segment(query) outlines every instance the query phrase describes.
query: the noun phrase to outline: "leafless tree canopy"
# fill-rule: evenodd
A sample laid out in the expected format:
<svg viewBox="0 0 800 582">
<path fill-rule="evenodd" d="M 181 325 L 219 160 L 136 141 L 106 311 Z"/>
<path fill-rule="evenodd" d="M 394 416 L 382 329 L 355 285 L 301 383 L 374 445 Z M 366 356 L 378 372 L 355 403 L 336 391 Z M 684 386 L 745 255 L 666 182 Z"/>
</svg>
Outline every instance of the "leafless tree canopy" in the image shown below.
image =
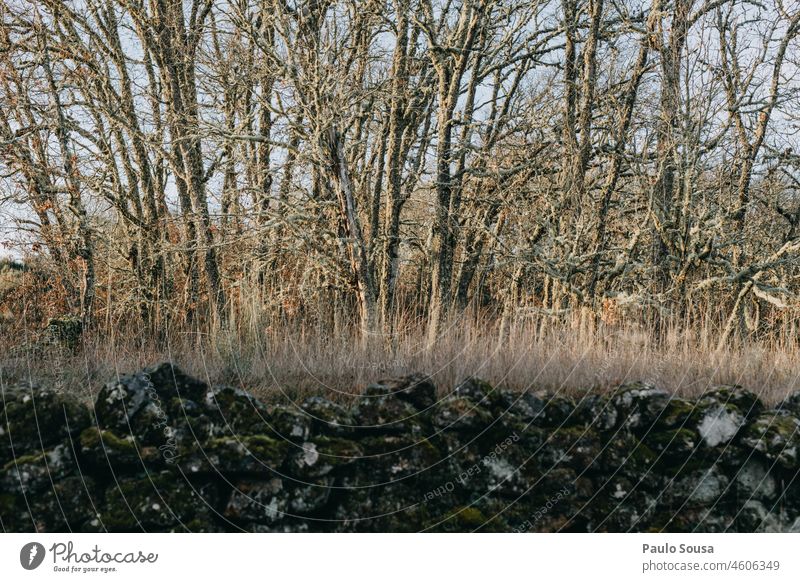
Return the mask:
<svg viewBox="0 0 800 582">
<path fill-rule="evenodd" d="M 501 326 L 522 309 L 557 314 L 577 311 L 599 319 L 632 309 L 658 329 L 666 317 L 690 322 L 710 314 L 722 321 L 719 342 L 766 333 L 797 318 L 800 208 L 800 6 L 792 0 L 39 0 L 0 0 L 0 201 L 5 207 L 4 237 L 47 262 L 63 296 L 63 309 L 82 317 L 85 327 L 128 325 L 155 336 L 170 325 L 237 322 L 245 309 L 287 321 L 298 317 L 332 331 L 390 334 L 401 322 L 421 324 L 432 344 L 445 323 L 467 308 L 495 313 Z"/>
</svg>

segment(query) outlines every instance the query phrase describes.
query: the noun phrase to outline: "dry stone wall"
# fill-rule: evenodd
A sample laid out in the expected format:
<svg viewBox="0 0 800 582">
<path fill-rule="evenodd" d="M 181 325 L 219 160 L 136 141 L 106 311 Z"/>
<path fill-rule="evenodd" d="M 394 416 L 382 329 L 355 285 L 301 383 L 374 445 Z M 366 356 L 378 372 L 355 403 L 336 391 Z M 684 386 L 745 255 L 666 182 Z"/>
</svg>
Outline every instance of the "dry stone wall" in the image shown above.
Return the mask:
<svg viewBox="0 0 800 582">
<path fill-rule="evenodd" d="M 753 393 L 738 386 L 717 386 L 694 401 L 675 398 L 651 385 L 636 383 L 576 399 L 544 394 L 506 392 L 472 377 L 451 390 L 438 391 L 430 379 L 418 375 L 371 384 L 350 408 L 320 397 L 269 407 L 243 389 L 208 385 L 166 363 L 109 382 L 100 391 L 92 408 L 42 385 L 3 386 L 0 402 L 0 525 L 4 531 L 189 531 L 314 532 L 489 531 L 517 532 L 672 531 L 800 531 L 800 392 L 767 409 Z"/>
</svg>

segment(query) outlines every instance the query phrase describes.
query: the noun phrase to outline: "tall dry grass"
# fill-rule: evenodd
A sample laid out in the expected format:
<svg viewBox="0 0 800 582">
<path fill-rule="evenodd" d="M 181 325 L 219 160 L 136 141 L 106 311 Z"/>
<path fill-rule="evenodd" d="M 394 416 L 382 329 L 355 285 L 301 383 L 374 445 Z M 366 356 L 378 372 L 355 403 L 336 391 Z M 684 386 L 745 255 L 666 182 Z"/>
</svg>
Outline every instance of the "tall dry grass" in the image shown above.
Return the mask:
<svg viewBox="0 0 800 582">
<path fill-rule="evenodd" d="M 207 380 L 238 385 L 267 398 L 297 397 L 312 393 L 343 400 L 382 377 L 418 372 L 431 375 L 443 391 L 471 374 L 510 389 L 579 394 L 588 390 L 604 390 L 624 382 L 645 380 L 679 395 L 695 395 L 715 384 L 742 384 L 773 403 L 799 387 L 798 317 L 775 311 L 758 324 L 764 333 L 734 338 L 717 350 L 728 317 L 726 311 L 715 312 L 711 303 L 696 303 L 682 310 L 683 316 L 670 315 L 658 317 L 658 333 L 646 312 L 608 302 L 599 316 L 578 310 L 551 313 L 532 304 L 509 310 L 470 309 L 448 323 L 433 346 L 425 344 L 424 308 L 408 286 L 401 290 L 391 335 L 374 335 L 361 342 L 354 326 L 354 306 L 341 302 L 341 289 L 327 294 L 313 278 L 294 285 L 286 280 L 257 285 L 243 277 L 230 290 L 230 311 L 225 325 L 199 317 L 187 325 L 177 305 L 167 305 L 163 326 L 154 333 L 137 322 L 133 281 L 125 280 L 122 270 L 109 271 L 105 284 L 98 287 L 96 322 L 75 350 L 43 341 L 42 327 L 47 318 L 64 312 L 62 287 L 47 269 L 32 261 L 24 272 L 6 269 L 0 284 L 0 383 L 28 379 L 90 397 L 99 386 L 114 377 L 166 359 Z"/>
<path fill-rule="evenodd" d="M 426 346 L 423 326 L 408 315 L 394 323 L 397 331 L 390 336 L 373 336 L 363 343 L 352 330 L 332 332 L 325 326 L 286 320 L 277 322 L 259 318 L 254 311 L 241 311 L 224 326 L 207 326 L 206 330 L 172 329 L 165 333 L 161 345 L 111 327 L 88 334 L 77 351 L 28 342 L 9 350 L 10 338 L 4 338 L 5 348 L 0 356 L 0 382 L 29 378 L 89 397 L 106 380 L 159 361 L 171 360 L 199 378 L 241 386 L 269 400 L 296 399 L 312 393 L 343 401 L 360 392 L 364 385 L 384 377 L 419 372 L 431 375 L 442 391 L 448 389 L 465 377 L 474 374 L 502 387 L 518 390 L 549 391 L 578 395 L 590 390 L 604 390 L 624 382 L 645 380 L 679 395 L 695 396 L 715 384 L 741 384 L 773 403 L 799 387 L 800 354 L 792 334 L 777 334 L 772 340 L 733 343 L 721 350 L 715 349 L 723 322 L 707 318 L 689 328 L 676 321 L 668 321 L 657 343 L 645 322 L 617 317 L 611 324 L 578 315 L 557 317 L 521 309 L 504 319 L 489 313 L 467 313 L 450 322 L 434 345 Z"/>
</svg>

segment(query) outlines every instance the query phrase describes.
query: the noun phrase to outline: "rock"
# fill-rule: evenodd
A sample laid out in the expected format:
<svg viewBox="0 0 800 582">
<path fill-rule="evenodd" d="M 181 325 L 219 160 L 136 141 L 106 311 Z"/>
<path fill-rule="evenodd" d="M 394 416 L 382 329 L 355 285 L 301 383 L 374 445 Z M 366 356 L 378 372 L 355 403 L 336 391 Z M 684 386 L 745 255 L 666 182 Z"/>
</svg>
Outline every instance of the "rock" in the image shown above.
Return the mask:
<svg viewBox="0 0 800 582">
<path fill-rule="evenodd" d="M 434 426 L 440 430 L 471 431 L 479 431 L 486 428 L 494 422 L 494 418 L 491 412 L 473 400 L 465 397 L 449 396 L 440 401 L 439 405 L 434 415 L 433 422 Z"/>
<path fill-rule="evenodd" d="M 327 476 L 312 481 L 306 484 L 297 486 L 292 489 L 289 498 L 289 510 L 293 515 L 300 516 L 314 516 L 318 514 L 326 507 L 331 496 L 332 490 L 335 480 L 333 477 Z"/>
<path fill-rule="evenodd" d="M 178 367 L 171 363 L 163 363 L 144 369 L 143 376 L 148 377 L 161 400 L 169 400 L 176 397 L 181 398 L 187 401 L 202 402 L 209 389 L 207 384 L 191 377 L 186 374 Z"/>
<path fill-rule="evenodd" d="M 310 531 L 309 522 L 299 519 L 293 519 L 289 518 L 281 521 L 276 524 L 268 525 L 253 523 L 244 524 L 241 531 L 253 533 L 305 533 Z"/>
<path fill-rule="evenodd" d="M 95 415 L 99 427 L 113 432 L 123 438 L 130 435 L 145 444 L 158 446 L 164 443 L 169 436 L 164 433 L 170 422 L 165 405 L 149 376 L 143 372 L 121 376 L 115 381 L 107 383 L 98 394 L 95 403 Z"/>
<path fill-rule="evenodd" d="M 659 490 L 661 486 L 661 478 L 655 467 L 658 455 L 634 435 L 625 431 L 620 431 L 602 447 L 601 458 L 592 465 L 599 473 L 603 477 L 614 475 L 624 478 L 634 484 L 636 488 L 652 490 Z"/>
<path fill-rule="evenodd" d="M 442 454 L 430 440 L 422 438 L 388 436 L 386 437 L 374 437 L 363 439 L 360 444 L 362 448 L 361 458 L 357 459 L 359 469 L 363 470 L 371 484 L 390 482 L 413 476 L 417 482 L 426 481 L 431 475 L 439 473 L 436 468 L 443 458 Z M 425 492 L 421 490 L 420 495 Z"/>
<path fill-rule="evenodd" d="M 549 394 L 542 396 L 544 407 L 538 425 L 543 427 L 554 428 L 579 424 L 580 420 L 575 413 L 575 406 L 571 399 L 561 396 Z"/>
<path fill-rule="evenodd" d="M 454 508 L 448 513 L 432 523 L 426 531 L 432 531 L 442 533 L 469 533 L 481 530 L 486 531 L 492 531 L 491 522 L 494 514 L 488 515 L 475 506 L 470 505 L 468 506 L 458 507 Z"/>
<path fill-rule="evenodd" d="M 651 524 L 650 531 L 654 533 L 669 532 L 706 533 L 722 533 L 730 530 L 733 524 L 733 517 L 720 512 L 717 506 L 709 508 L 684 506 L 679 509 L 668 509 L 655 516 Z"/>
<path fill-rule="evenodd" d="M 75 437 L 90 424 L 90 417 L 87 409 L 74 397 L 54 390 L 41 387 L 34 384 L 19 384 L 11 386 L 0 384 L 0 467 L 14 458 L 45 450 L 56 444 Z"/>
<path fill-rule="evenodd" d="M 500 395 L 490 384 L 480 379 L 472 377 L 469 377 L 457 385 L 452 395 L 459 398 L 464 398 L 476 404 L 482 405 L 486 407 L 491 407 L 493 403 L 497 402 Z"/>
<path fill-rule="evenodd" d="M 763 405 L 759 398 L 753 393 L 738 385 L 721 385 L 715 387 L 704 393 L 698 402 L 699 407 L 717 404 L 727 407 L 735 407 L 743 416 L 748 417 L 756 415 L 763 410 Z"/>
<path fill-rule="evenodd" d="M 301 407 L 311 420 L 314 431 L 321 434 L 327 434 L 341 437 L 354 435 L 355 431 L 354 426 L 356 423 L 352 415 L 343 407 L 329 400 L 318 396 L 314 396 L 307 399 L 302 403 Z"/>
<path fill-rule="evenodd" d="M 768 468 L 762 461 L 750 458 L 739 470 L 735 476 L 735 481 L 738 492 L 746 499 L 755 499 L 767 502 L 774 501 L 778 493 L 778 485 L 773 475 L 769 472 Z"/>
<path fill-rule="evenodd" d="M 628 533 L 626 532 L 647 530 L 655 515 L 657 503 L 653 495 L 629 485 L 619 489 L 612 481 L 593 502 L 589 510 L 593 518 L 587 525 L 587 531 L 595 532 Z"/>
<path fill-rule="evenodd" d="M 545 402 L 536 395 L 526 391 L 522 393 L 503 392 L 501 395 L 502 401 L 502 406 L 505 413 L 518 418 L 525 425 L 529 425 L 539 426 L 538 423 L 544 419 Z"/>
<path fill-rule="evenodd" d="M 22 532 L 64 532 L 85 531 L 92 527 L 88 524 L 96 518 L 95 509 L 100 498 L 94 479 L 84 475 L 75 475 L 55 481 L 34 494 L 27 493 L 25 497 L 19 494 L 11 494 L 9 490 L 0 493 L 0 513 L 5 531 Z"/>
<path fill-rule="evenodd" d="M 47 532 L 80 531 L 85 523 L 93 517 L 96 491 L 94 479 L 82 473 L 72 452 L 71 443 L 62 443 L 43 452 L 34 453 L 11 460 L 0 471 L 0 518 L 6 531 Z"/>
<path fill-rule="evenodd" d="M 551 433 L 546 442 L 548 460 L 551 457 L 553 465 L 563 465 L 573 469 L 578 473 L 590 471 L 597 471 L 601 469 L 603 451 L 602 442 L 595 431 L 579 426 L 561 428 Z"/>
<path fill-rule="evenodd" d="M 296 446 L 285 441 L 281 441 L 262 435 L 251 435 L 238 437 L 230 436 L 211 438 L 200 447 L 181 452 L 177 458 L 177 464 L 183 473 L 190 475 L 224 475 L 247 476 L 259 475 L 270 478 L 281 475 L 281 468 L 287 458 L 290 447 Z"/>
<path fill-rule="evenodd" d="M 206 394 L 202 403 L 205 413 L 212 422 L 212 432 L 213 436 L 232 435 L 236 436 L 245 435 L 258 435 L 270 432 L 271 419 L 267 409 L 259 400 L 245 390 L 228 386 L 218 386 L 210 389 Z"/>
<path fill-rule="evenodd" d="M 389 394 L 378 394 L 372 393 L 363 395 L 354 408 L 353 415 L 359 432 L 370 435 L 377 434 L 393 434 L 420 431 L 425 420 L 420 411 L 412 405 Z"/>
<path fill-rule="evenodd" d="M 488 477 L 487 481 L 488 493 L 501 493 L 501 490 L 507 494 L 509 484 L 512 483 L 518 473 L 519 469 L 515 464 L 502 456 L 485 456 L 481 462 Z"/>
<path fill-rule="evenodd" d="M 523 502 L 506 507 L 503 515 L 515 532 L 551 532 L 555 531 L 572 532 L 582 532 L 591 531 L 592 514 L 591 507 L 593 499 L 597 499 L 597 490 L 590 480 L 584 477 L 574 478 L 574 475 L 557 470 L 556 475 L 560 481 L 562 476 L 572 480 L 570 485 L 563 485 L 558 489 L 548 488 L 546 495 L 536 495 L 533 490 L 522 498 Z M 575 511 L 575 506 L 583 508 L 579 511 Z"/>
<path fill-rule="evenodd" d="M 656 426 L 660 429 L 665 429 L 686 428 L 692 430 L 696 429 L 696 423 L 692 420 L 697 411 L 697 404 L 681 398 L 671 398 L 656 422 Z"/>
<path fill-rule="evenodd" d="M 287 456 L 286 470 L 289 474 L 304 478 L 316 478 L 326 476 L 335 469 L 352 464 L 363 457 L 362 447 L 356 443 L 348 440 L 329 437 L 317 437 L 312 441 L 308 441 L 298 445 L 293 445 Z"/>
<path fill-rule="evenodd" d="M 789 523 L 797 516 L 800 516 L 800 478 L 797 478 L 797 472 L 793 474 L 792 478 L 787 481 L 785 474 L 778 470 L 777 472 L 773 466 L 773 472 L 775 472 L 780 480 L 781 490 L 779 500 L 780 505 L 786 512 L 786 516 Z"/>
<path fill-rule="evenodd" d="M 284 487 L 281 479 L 273 478 L 266 481 L 240 481 L 235 484 L 225 507 L 223 514 L 225 518 L 235 522 L 248 522 L 259 524 L 274 525 L 285 518 L 288 510 L 290 496 Z"/>
<path fill-rule="evenodd" d="M 439 512 L 432 512 L 429 504 L 421 503 L 419 489 L 403 481 L 390 483 L 380 487 L 347 488 L 340 503 L 333 509 L 332 518 L 337 525 L 337 531 L 354 532 L 418 532 L 438 521 Z"/>
<path fill-rule="evenodd" d="M 700 506 L 713 504 L 726 493 L 730 482 L 726 475 L 722 473 L 719 467 L 713 466 L 707 469 L 696 470 L 675 480 L 666 492 L 667 497 L 675 507 L 688 506 Z"/>
<path fill-rule="evenodd" d="M 369 385 L 355 407 L 353 415 L 360 431 L 365 434 L 383 434 L 419 431 L 427 422 L 427 411 L 436 404 L 436 388 L 427 376 L 414 375 L 392 380 L 385 380 L 379 383 Z"/>
<path fill-rule="evenodd" d="M 427 410 L 436 404 L 436 388 L 431 379 L 423 375 L 415 374 L 393 379 L 387 379 L 368 386 L 365 392 L 366 396 L 392 396 L 411 405 L 418 410 Z"/>
<path fill-rule="evenodd" d="M 663 464 L 679 465 L 690 459 L 695 453 L 700 442 L 700 438 L 698 434 L 691 430 L 683 428 L 678 429 L 662 430 L 656 430 L 649 433 L 645 438 L 645 442 L 654 452 L 658 453 Z"/>
<path fill-rule="evenodd" d="M 796 391 L 787 396 L 776 408 L 778 410 L 782 410 L 787 411 L 791 413 L 796 416 L 800 417 L 800 391 Z"/>
<path fill-rule="evenodd" d="M 785 530 L 781 524 L 781 519 L 778 513 L 774 511 L 770 511 L 765 504 L 757 500 L 748 500 L 737 513 L 736 520 L 736 526 L 739 531 L 743 531 L 765 533 L 777 533 Z"/>
<path fill-rule="evenodd" d="M 35 452 L 12 459 L 5 464 L 0 472 L 0 490 L 19 496 L 36 494 L 51 487 L 53 483 L 77 472 L 77 466 L 69 443 L 63 443 L 45 451 Z"/>
<path fill-rule="evenodd" d="M 272 429 L 276 434 L 276 438 L 280 438 L 295 441 L 305 441 L 311 436 L 312 428 L 312 419 L 303 411 L 293 407 L 279 405 L 274 407 L 271 411 L 270 418 L 271 416 L 270 425 Z"/>
<path fill-rule="evenodd" d="M 697 424 L 697 431 L 703 443 L 709 447 L 716 447 L 730 442 L 744 425 L 745 418 L 738 408 L 731 405 L 719 404 L 712 404 L 700 414 L 700 419 Z"/>
<path fill-rule="evenodd" d="M 582 424 L 600 431 L 610 431 L 616 427 L 619 421 L 619 416 L 615 407 L 608 398 L 595 394 L 587 394 L 577 404 L 575 410 L 575 414 L 578 421 Z"/>
<path fill-rule="evenodd" d="M 102 474 L 110 471 L 111 475 L 136 472 L 164 464 L 167 460 L 156 447 L 143 445 L 132 436 L 120 437 L 110 431 L 89 427 L 80 435 L 79 444 L 81 456 L 87 465 Z"/>
<path fill-rule="evenodd" d="M 490 498 L 495 497 L 504 498 L 518 503 L 522 498 L 525 503 L 545 503 L 553 493 L 553 486 L 557 483 L 562 486 L 573 478 L 574 471 L 555 462 L 550 455 L 537 455 L 534 440 L 544 444 L 545 436 L 526 434 L 522 436 L 513 434 L 500 441 L 491 449 L 482 453 L 476 468 L 480 469 L 479 480 L 473 489 Z M 461 475 L 468 475 L 472 467 L 462 467 Z M 559 476 L 564 477 L 565 481 L 561 481 Z"/>
<path fill-rule="evenodd" d="M 800 453 L 800 419 L 782 410 L 778 412 L 763 413 L 754 419 L 744 430 L 741 439 L 742 444 L 760 453 L 769 460 L 777 463 L 784 468 L 790 470 L 797 470 Z"/>
<path fill-rule="evenodd" d="M 212 532 L 220 529 L 214 518 L 214 513 L 211 508 L 220 506 L 220 495 L 214 484 L 194 485 L 181 476 L 170 471 L 158 473 L 151 473 L 144 477 L 119 480 L 106 491 L 103 507 L 98 518 L 108 531 L 127 532 L 171 531 L 180 532 Z"/>
<path fill-rule="evenodd" d="M 620 386 L 612 395 L 612 403 L 618 412 L 621 426 L 629 430 L 641 432 L 646 431 L 653 427 L 664 413 L 670 401 L 669 395 L 664 391 L 646 383 L 639 382 Z"/>
<path fill-rule="evenodd" d="M 191 400 L 176 397 L 170 400 L 167 407 L 167 413 L 170 420 L 169 430 L 164 426 L 164 436 L 168 442 L 159 448 L 165 452 L 169 448 L 174 456 L 178 448 L 186 450 L 200 445 L 206 440 L 221 434 L 226 434 L 225 426 L 214 422 L 207 412 L 206 408 L 199 403 Z"/>
</svg>

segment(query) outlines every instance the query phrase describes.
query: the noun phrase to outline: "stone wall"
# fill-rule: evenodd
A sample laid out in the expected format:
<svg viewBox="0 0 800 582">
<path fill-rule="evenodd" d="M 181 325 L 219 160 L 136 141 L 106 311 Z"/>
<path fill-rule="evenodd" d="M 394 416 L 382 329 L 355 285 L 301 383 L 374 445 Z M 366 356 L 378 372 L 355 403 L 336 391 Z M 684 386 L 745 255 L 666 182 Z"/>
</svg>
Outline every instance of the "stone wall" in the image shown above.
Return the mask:
<svg viewBox="0 0 800 582">
<path fill-rule="evenodd" d="M 453 390 L 438 392 L 430 380 L 419 375 L 370 385 L 350 408 L 316 396 L 299 403 L 268 407 L 244 390 L 223 386 L 210 387 L 166 363 L 106 384 L 90 409 L 69 396 L 36 385 L 3 386 L 0 413 L 0 523 L 4 531 L 546 531 L 800 531 L 800 419 L 800 392 L 768 410 L 753 393 L 736 386 L 716 387 L 694 402 L 672 397 L 652 386 L 636 383 L 578 399 L 502 391 L 470 378 Z"/>
</svg>

